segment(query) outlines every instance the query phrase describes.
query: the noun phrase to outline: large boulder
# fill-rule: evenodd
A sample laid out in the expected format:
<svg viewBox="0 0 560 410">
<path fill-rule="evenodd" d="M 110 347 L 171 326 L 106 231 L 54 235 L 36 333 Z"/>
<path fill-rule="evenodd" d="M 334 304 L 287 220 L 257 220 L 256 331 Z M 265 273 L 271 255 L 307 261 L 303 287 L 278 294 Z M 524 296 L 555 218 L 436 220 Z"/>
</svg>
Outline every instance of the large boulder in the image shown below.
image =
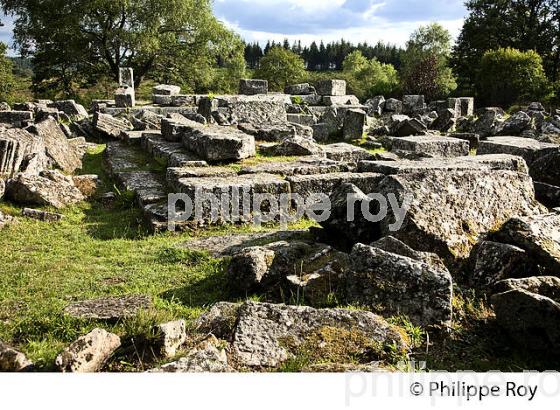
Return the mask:
<svg viewBox="0 0 560 410">
<path fill-rule="evenodd" d="M 45 120 L 35 124 L 27 129 L 32 133 L 37 135 L 43 140 L 48 157 L 52 160 L 55 166 L 67 173 L 72 173 L 77 169 L 81 168 L 82 164 L 80 157 L 75 149 L 69 142 L 64 133 L 54 118 L 50 117 Z"/>
<path fill-rule="evenodd" d="M 373 216 L 381 214 L 379 200 L 367 201 L 374 209 L 369 216 L 361 212 L 356 212 L 354 225 L 336 219 L 336 215 L 344 215 L 349 205 L 343 201 L 339 205 L 332 199 L 332 217 L 321 224 L 342 239 L 355 243 L 362 240 L 363 228 L 357 231 L 353 230 L 353 226 L 368 225 L 372 227 L 370 240 L 391 235 L 420 251 L 436 252 L 441 257 L 450 260 L 467 258 L 480 236 L 501 226 L 512 217 L 519 215 L 533 215 L 544 210 L 535 200 L 532 179 L 527 175 L 516 172 L 479 169 L 469 170 L 429 170 L 405 174 L 390 175 L 380 181 L 373 191 L 399 206 L 388 206 L 386 217 L 375 222 L 366 222 L 366 216 L 373 220 Z"/>
<path fill-rule="evenodd" d="M 435 266 L 403 256 L 384 251 L 376 247 L 360 244 L 356 244 L 350 255 L 350 268 L 344 279 L 346 284 L 346 299 L 349 303 L 373 307 L 385 317 L 402 314 L 408 316 L 412 322 L 420 326 L 435 325 L 449 325 L 452 318 L 452 301 L 453 295 L 451 274 L 445 268 Z"/>
<path fill-rule="evenodd" d="M 560 345 L 560 279 L 553 277 L 533 277 L 525 279 L 512 279 L 501 282 L 496 285 L 497 293 L 491 299 L 496 315 L 497 322 L 511 337 L 513 342 L 529 350 L 544 350 L 557 349 Z"/>
<path fill-rule="evenodd" d="M 493 132 L 494 135 L 498 135 L 511 136 L 521 135 L 522 132 L 530 127 L 532 120 L 530 116 L 526 112 L 520 111 L 511 116 L 507 120 L 502 123 L 498 124 Z"/>
<path fill-rule="evenodd" d="M 400 331 L 380 317 L 370 312 L 354 310 L 336 309 L 318 309 L 302 306 L 292 306 L 247 302 L 240 307 L 232 345 L 233 354 L 239 365 L 250 368 L 274 368 L 294 357 L 302 346 L 315 349 L 319 353 L 332 347 L 328 343 L 343 343 L 348 338 L 363 340 L 362 350 L 371 350 L 371 346 L 379 346 L 368 353 L 378 359 L 382 357 L 383 346 L 393 345 L 398 351 L 406 351 L 408 347 L 407 342 Z M 332 340 L 324 340 L 321 345 L 315 345 L 319 336 L 325 333 L 332 335 Z"/>
<path fill-rule="evenodd" d="M 103 329 L 94 329 L 93 331 L 79 338 L 68 347 L 57 357 L 55 362 L 58 369 L 64 372 L 81 373 L 92 373 L 101 370 L 106 362 L 121 344 L 119 336 L 108 332 Z"/>
<path fill-rule="evenodd" d="M 516 246 L 526 251 L 528 255 L 550 275 L 560 276 L 560 213 L 545 214 L 528 216 L 517 216 L 509 220 L 496 232 L 491 236 L 494 240 Z"/>
<path fill-rule="evenodd" d="M 30 204 L 44 206 L 52 206 L 56 208 L 62 208 L 82 201 L 86 198 L 75 185 L 71 178 L 55 170 L 43 171 L 38 175 L 33 175 L 17 174 L 15 178 L 8 181 L 7 193 L 7 197 L 16 202 L 22 204 Z"/>
</svg>

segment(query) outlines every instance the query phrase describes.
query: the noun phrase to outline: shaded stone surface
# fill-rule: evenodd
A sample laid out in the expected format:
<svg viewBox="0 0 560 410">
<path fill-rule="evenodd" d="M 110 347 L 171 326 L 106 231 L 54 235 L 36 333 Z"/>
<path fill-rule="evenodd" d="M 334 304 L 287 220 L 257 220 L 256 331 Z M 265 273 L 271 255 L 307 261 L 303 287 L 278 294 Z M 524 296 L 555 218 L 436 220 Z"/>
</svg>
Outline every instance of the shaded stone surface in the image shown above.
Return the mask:
<svg viewBox="0 0 560 410">
<path fill-rule="evenodd" d="M 23 129 L 0 129 L 0 176 L 10 177 L 20 172 L 35 174 L 47 167 L 48 161 L 43 140 Z"/>
<path fill-rule="evenodd" d="M 451 138 L 436 136 L 420 136 L 416 137 L 412 137 L 398 138 L 394 140 L 392 145 L 393 149 L 412 152 L 426 155 L 434 157 L 442 157 L 447 158 L 467 156 L 469 153 L 469 146 L 468 142 L 462 140 Z"/>
<path fill-rule="evenodd" d="M 501 282 L 496 285 L 497 293 L 491 299 L 496 315 L 497 321 L 509 334 L 513 342 L 530 350 L 545 350 L 558 347 L 560 343 L 560 280 L 555 277 L 534 277 L 525 279 L 512 279 Z"/>
<path fill-rule="evenodd" d="M 451 274 L 444 268 L 436 268 L 425 263 L 407 257 L 384 251 L 378 248 L 357 243 L 350 254 L 350 269 L 345 278 L 346 286 L 346 298 L 348 302 L 362 304 L 373 307 L 386 317 L 401 314 L 407 315 L 413 323 L 421 326 L 432 325 L 447 325 L 451 323 L 452 313 L 452 299 L 453 295 Z"/>
<path fill-rule="evenodd" d="M 239 94 L 246 95 L 268 94 L 268 80 L 252 79 L 241 79 L 239 85 Z"/>
</svg>

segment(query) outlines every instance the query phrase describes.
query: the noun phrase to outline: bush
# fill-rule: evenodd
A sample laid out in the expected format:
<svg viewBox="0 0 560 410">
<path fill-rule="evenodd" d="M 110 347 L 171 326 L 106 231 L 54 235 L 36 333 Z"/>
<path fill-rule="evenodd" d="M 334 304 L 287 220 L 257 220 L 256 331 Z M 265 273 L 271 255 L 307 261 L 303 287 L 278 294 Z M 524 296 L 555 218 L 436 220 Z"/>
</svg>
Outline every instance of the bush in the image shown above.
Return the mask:
<svg viewBox="0 0 560 410">
<path fill-rule="evenodd" d="M 348 83 L 349 93 L 353 94 L 362 100 L 371 98 L 377 95 L 392 96 L 398 93 L 400 86 L 397 70 L 391 65 L 381 63 L 375 58 L 369 60 L 359 51 L 354 51 L 345 58 L 343 65 L 343 74 Z"/>
<path fill-rule="evenodd" d="M 283 91 L 286 85 L 293 84 L 300 82 L 305 78 L 306 73 L 304 60 L 296 54 L 281 47 L 272 47 L 269 51 L 261 60 L 259 69 L 255 73 L 255 77 L 261 79 L 268 80 L 270 91 Z"/>
<path fill-rule="evenodd" d="M 489 51 L 484 54 L 481 61 L 479 74 L 476 83 L 477 96 L 487 105 L 494 105 L 507 107 L 515 103 L 522 103 L 539 100 L 547 96 L 550 92 L 551 88 L 544 71 L 542 59 L 536 51 L 522 51 L 511 48 L 503 48 Z"/>
</svg>

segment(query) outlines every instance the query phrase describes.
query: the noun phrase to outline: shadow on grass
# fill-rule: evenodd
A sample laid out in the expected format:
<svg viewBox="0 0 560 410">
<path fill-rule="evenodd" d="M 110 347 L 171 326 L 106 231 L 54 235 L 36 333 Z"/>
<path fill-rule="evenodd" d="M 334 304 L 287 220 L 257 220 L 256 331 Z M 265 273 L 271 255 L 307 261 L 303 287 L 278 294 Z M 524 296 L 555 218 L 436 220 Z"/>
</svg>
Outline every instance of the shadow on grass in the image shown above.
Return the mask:
<svg viewBox="0 0 560 410">
<path fill-rule="evenodd" d="M 226 272 L 229 261 L 226 259 L 218 260 L 212 259 L 198 267 L 200 272 L 206 272 L 199 278 L 195 279 L 190 283 L 180 288 L 172 289 L 164 292 L 158 296 L 165 300 L 180 303 L 191 308 L 200 307 L 208 307 L 218 302 L 227 301 L 237 301 L 238 299 L 233 297 L 227 286 L 227 281 Z"/>
</svg>

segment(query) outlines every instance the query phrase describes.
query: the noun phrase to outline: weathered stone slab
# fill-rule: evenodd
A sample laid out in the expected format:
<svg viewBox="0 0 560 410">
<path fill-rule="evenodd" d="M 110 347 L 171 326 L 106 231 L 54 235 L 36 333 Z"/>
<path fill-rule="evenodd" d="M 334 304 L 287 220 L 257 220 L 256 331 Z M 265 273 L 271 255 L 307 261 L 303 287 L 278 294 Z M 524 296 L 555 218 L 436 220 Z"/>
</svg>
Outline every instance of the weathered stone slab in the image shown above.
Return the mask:
<svg viewBox="0 0 560 410">
<path fill-rule="evenodd" d="M 70 118 L 77 119 L 81 119 L 89 117 L 87 111 L 82 105 L 76 103 L 74 100 L 59 100 L 57 101 L 50 102 L 46 105 L 50 108 L 55 108 L 59 111 L 61 111 L 68 115 Z"/>
<path fill-rule="evenodd" d="M 327 328 L 337 331 L 351 331 L 382 345 L 387 345 L 395 344 L 398 350 L 404 351 L 408 348 L 407 344 L 400 333 L 383 319 L 369 312 L 353 310 L 335 309 L 317 309 L 301 306 L 291 306 L 248 302 L 240 307 L 239 314 L 232 344 L 234 356 L 240 365 L 255 368 L 275 368 L 293 356 L 295 352 L 290 349 L 296 349 L 317 331 Z M 289 347 L 283 342 L 290 339 Z"/>
<path fill-rule="evenodd" d="M 79 338 L 67 348 L 57 357 L 55 362 L 57 367 L 63 372 L 84 373 L 92 373 L 101 370 L 105 363 L 121 344 L 120 338 L 116 335 L 108 332 L 102 329 L 95 329 L 86 335 Z"/>
<path fill-rule="evenodd" d="M 453 294 L 451 274 L 444 268 L 437 269 L 423 262 L 417 261 L 407 257 L 387 252 L 375 247 L 357 244 L 350 255 L 351 266 L 346 278 L 347 292 L 346 298 L 349 302 L 377 307 L 384 316 L 390 316 L 403 314 L 409 317 L 412 322 L 420 326 L 435 325 L 450 325 L 452 317 L 452 302 Z"/>
<path fill-rule="evenodd" d="M 166 180 L 169 187 L 174 190 L 178 190 L 178 180 L 185 178 L 195 178 L 218 177 L 233 177 L 237 176 L 237 172 L 231 168 L 202 166 L 203 167 L 168 167 L 166 175 Z"/>
<path fill-rule="evenodd" d="M 110 115 L 99 112 L 95 112 L 93 118 L 93 125 L 97 131 L 105 136 L 116 139 L 119 139 L 123 131 L 132 130 L 133 128 L 132 124 L 126 119 L 122 118 L 117 118 Z"/>
<path fill-rule="evenodd" d="M 365 111 L 356 109 L 346 110 L 346 113 L 343 129 L 343 139 L 349 141 L 362 139 L 364 135 L 365 126 L 366 126 L 367 115 Z"/>
<path fill-rule="evenodd" d="M 492 235 L 493 240 L 514 245 L 526 251 L 529 256 L 551 275 L 556 276 L 560 276 L 560 213 L 551 213 L 549 214 L 534 215 L 524 216 L 516 215 Z"/>
<path fill-rule="evenodd" d="M 81 192 L 76 188 L 71 178 L 55 170 L 43 171 L 38 175 L 31 175 L 19 174 L 13 179 L 9 180 L 6 194 L 9 199 L 21 204 L 28 204 L 48 206 L 52 206 L 59 209 L 84 200 L 85 198 Z"/>
<path fill-rule="evenodd" d="M 12 129 L 0 129 L 0 176 L 6 177 L 10 177 L 20 172 L 35 174 L 47 167 L 48 162 L 44 142 L 43 140 L 25 130 L 16 128 Z"/>
<path fill-rule="evenodd" d="M 32 111 L 0 111 L 0 123 L 10 124 L 19 127 L 23 126 L 32 121 L 34 116 Z"/>
<path fill-rule="evenodd" d="M 154 87 L 153 92 L 154 95 L 173 96 L 180 94 L 181 90 L 181 86 L 171 85 L 158 85 Z"/>
<path fill-rule="evenodd" d="M 241 79 L 239 85 L 239 94 L 244 95 L 249 95 L 268 94 L 268 80 L 252 79 Z"/>
<path fill-rule="evenodd" d="M 433 157 L 440 157 L 447 158 L 460 157 L 469 155 L 469 143 L 463 140 L 438 136 L 418 136 L 416 137 L 411 137 L 397 138 L 393 140 L 392 145 L 393 150 L 407 151 L 419 154 L 423 154 Z"/>
<path fill-rule="evenodd" d="M 357 163 L 364 160 L 373 159 L 373 154 L 368 151 L 364 149 L 350 144 L 344 143 L 337 143 L 335 144 L 330 144 L 321 146 L 324 155 L 329 159 L 334 161 L 349 162 Z"/>
<path fill-rule="evenodd" d="M 352 95 L 343 95 L 339 96 L 322 96 L 322 104 L 326 106 L 360 106 L 360 101 L 356 96 Z"/>
<path fill-rule="evenodd" d="M 291 192 L 300 195 L 305 198 L 312 194 L 324 194 L 329 195 L 339 186 L 346 183 L 350 183 L 355 185 L 365 192 L 370 193 L 376 192 L 377 185 L 384 177 L 383 175 L 374 173 L 361 173 L 338 172 L 334 173 L 313 175 L 301 175 L 291 176 L 286 179 L 290 184 L 291 188 Z"/>
<path fill-rule="evenodd" d="M 119 108 L 133 108 L 136 104 L 136 100 L 134 88 L 130 87 L 124 87 L 118 88 L 115 92 L 115 106 Z"/>
<path fill-rule="evenodd" d="M 530 167 L 535 160 L 546 155 L 556 152 L 560 150 L 560 146 L 555 144 L 545 143 L 528 138 L 516 137 L 491 137 L 484 141 L 481 141 L 477 152 L 478 155 L 491 154 L 506 154 L 522 156 Z"/>
<path fill-rule="evenodd" d="M 296 161 L 286 162 L 267 162 L 254 166 L 242 168 L 239 174 L 253 174 L 264 173 L 275 174 L 284 176 L 301 175 L 308 175 L 323 174 L 335 172 L 345 172 L 349 171 L 351 167 L 348 164 L 319 157 L 309 157 L 307 158 L 302 158 Z"/>
<path fill-rule="evenodd" d="M 299 84 L 289 85 L 285 87 L 285 94 L 296 95 L 307 95 L 316 94 L 316 89 L 308 83 L 301 83 L 303 84 Z"/>
<path fill-rule="evenodd" d="M 553 277 L 534 277 L 525 279 L 513 279 L 500 282 L 497 286 L 499 293 L 494 295 L 491 300 L 495 311 L 497 321 L 509 334 L 515 343 L 529 350 L 542 350 L 546 351 L 557 348 L 560 343 L 560 279 Z"/>
<path fill-rule="evenodd" d="M 471 256 L 473 272 L 471 282 L 480 287 L 487 288 L 504 279 L 525 277 L 534 273 L 531 269 L 527 253 L 522 249 L 515 246 L 489 241 L 481 241 L 475 248 Z"/>
<path fill-rule="evenodd" d="M 247 123 L 255 125 L 272 124 L 279 124 L 286 123 L 287 119 L 286 105 L 291 102 L 289 97 L 285 95 L 268 94 L 270 95 L 236 96 L 221 96 L 211 99 L 208 97 L 201 98 L 199 104 L 199 113 L 210 120 L 212 113 L 220 109 L 220 112 L 230 124 L 236 124 Z"/>
<path fill-rule="evenodd" d="M 288 122 L 311 127 L 316 124 L 316 117 L 311 114 L 287 114 L 287 120 Z"/>
<path fill-rule="evenodd" d="M 126 190 L 135 193 L 141 205 L 156 203 L 167 198 L 167 191 L 160 175 L 153 172 L 145 171 L 132 171 L 128 172 L 120 172 L 115 174 L 115 176 L 121 186 Z"/>
<path fill-rule="evenodd" d="M 188 125 L 184 125 L 180 126 L 183 146 L 188 150 L 196 154 L 201 158 L 209 162 L 228 161 L 236 161 L 248 158 L 256 155 L 255 138 L 234 128 L 225 128 L 212 125 L 205 127 L 197 123 L 192 122 Z"/>
<path fill-rule="evenodd" d="M 406 115 L 414 115 L 423 113 L 426 109 L 425 99 L 423 95 L 404 95 L 402 100 L 403 108 L 402 112 Z"/>
<path fill-rule="evenodd" d="M 346 80 L 321 80 L 316 85 L 316 90 L 319 95 L 326 96 L 342 96 L 346 95 Z"/>
<path fill-rule="evenodd" d="M 83 166 L 80 158 L 74 147 L 70 145 L 69 141 L 64 134 L 55 120 L 49 117 L 45 120 L 38 123 L 28 129 L 32 133 L 37 135 L 43 140 L 46 150 L 47 155 L 53 162 L 56 167 L 61 169 L 67 173 L 72 173 Z"/>
<path fill-rule="evenodd" d="M 110 297 L 79 302 L 74 303 L 69 305 L 64 309 L 64 313 L 73 317 L 82 319 L 105 320 L 117 320 L 134 316 L 143 310 L 149 310 L 152 306 L 152 302 L 150 298 L 146 296 L 124 296 L 120 297 Z"/>
<path fill-rule="evenodd" d="M 256 125 L 245 123 L 238 125 L 238 128 L 245 133 L 254 136 L 256 140 L 260 141 L 277 142 L 281 142 L 287 139 L 298 137 L 310 139 L 313 137 L 313 132 L 312 128 L 306 126 L 302 126 L 298 124 L 289 123 L 285 122 L 286 123 L 268 124 Z"/>
</svg>

